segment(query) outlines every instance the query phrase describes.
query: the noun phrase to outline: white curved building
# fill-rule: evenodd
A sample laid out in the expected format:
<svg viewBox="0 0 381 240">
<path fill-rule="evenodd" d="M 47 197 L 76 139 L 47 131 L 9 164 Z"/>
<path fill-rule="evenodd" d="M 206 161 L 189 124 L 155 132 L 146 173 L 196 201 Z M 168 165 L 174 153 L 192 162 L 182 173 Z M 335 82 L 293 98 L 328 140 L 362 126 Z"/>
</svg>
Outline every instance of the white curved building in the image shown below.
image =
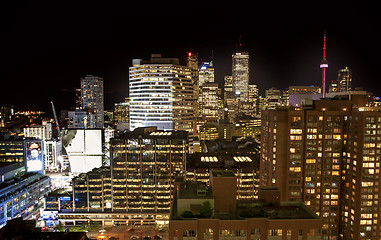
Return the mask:
<svg viewBox="0 0 381 240">
<path fill-rule="evenodd" d="M 157 126 L 157 130 L 184 130 L 192 132 L 193 114 L 193 86 L 192 82 L 191 69 L 185 66 L 180 66 L 178 58 L 162 58 L 160 54 L 152 54 L 150 61 L 145 61 L 138 59 L 133 59 L 133 65 L 129 70 L 129 87 L 130 109 L 129 115 L 130 117 L 130 129 L 131 131 L 138 127 Z"/>
</svg>

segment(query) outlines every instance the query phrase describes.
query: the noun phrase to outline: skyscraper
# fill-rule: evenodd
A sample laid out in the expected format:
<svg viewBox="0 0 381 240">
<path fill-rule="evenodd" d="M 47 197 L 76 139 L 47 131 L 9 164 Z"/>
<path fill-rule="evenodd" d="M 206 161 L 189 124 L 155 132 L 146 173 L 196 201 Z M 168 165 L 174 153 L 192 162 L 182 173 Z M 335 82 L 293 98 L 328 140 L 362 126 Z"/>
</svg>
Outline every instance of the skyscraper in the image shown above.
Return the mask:
<svg viewBox="0 0 381 240">
<path fill-rule="evenodd" d="M 337 74 L 337 79 L 338 91 L 341 92 L 351 91 L 352 79 L 352 70 L 347 67 L 344 68 L 339 70 Z"/>
<path fill-rule="evenodd" d="M 248 93 L 249 89 L 248 84 L 249 86 L 249 53 L 243 52 L 236 52 L 236 53 L 232 55 L 232 89 L 235 94 L 240 101 L 244 101 L 244 102 L 248 101 L 249 95 Z"/>
<path fill-rule="evenodd" d="M 175 177 L 184 177 L 186 158 L 188 151 L 188 131 L 158 131 L 153 127 L 148 128 L 139 128 L 116 137 L 111 140 L 111 148 L 112 158 L 111 163 L 112 195 L 112 208 L 117 211 L 142 212 L 153 214 L 160 212 L 163 213 L 169 213 L 171 201 L 173 197 L 174 183 Z"/>
<path fill-rule="evenodd" d="M 193 135 L 198 135 L 197 127 L 197 123 L 196 119 L 198 118 L 199 114 L 199 106 L 198 102 L 199 94 L 199 81 L 198 60 L 198 53 L 187 52 L 187 67 L 190 68 L 192 77 L 193 91 Z"/>
<path fill-rule="evenodd" d="M 90 113 L 95 114 L 95 126 L 98 128 L 103 128 L 104 124 L 104 97 L 103 78 L 97 76 L 87 75 L 86 74 L 85 78 L 81 78 L 81 105 L 82 109 L 86 111 L 90 111 Z"/>
<path fill-rule="evenodd" d="M 130 124 L 130 131 L 138 127 L 155 126 L 161 130 L 185 130 L 193 133 L 193 86 L 191 69 L 185 66 L 180 66 L 178 58 L 162 58 L 160 54 L 152 54 L 150 60 L 146 61 L 139 59 L 133 59 L 133 65 L 129 70 Z"/>
<path fill-rule="evenodd" d="M 208 121 L 213 122 L 217 122 L 220 118 L 221 120 L 221 105 L 222 107 L 221 98 L 221 90 L 218 86 L 218 83 L 208 82 L 204 83 L 201 89 L 201 96 L 200 94 L 201 99 L 200 106 L 201 114 L 202 118 Z"/>
<path fill-rule="evenodd" d="M 214 82 L 214 69 L 213 62 L 203 62 L 202 65 L 199 70 L 199 87 L 201 88 L 204 83 L 210 82 Z"/>
<path fill-rule="evenodd" d="M 367 94 L 363 95 L 352 95 L 350 100 L 334 100 L 323 100 L 313 101 L 313 108 L 295 108 L 279 110 L 266 110 L 262 112 L 261 161 L 261 186 L 272 186 L 280 188 L 282 193 L 281 199 L 289 201 L 302 201 L 323 219 L 323 233 L 324 239 L 380 239 L 380 228 L 376 227 L 381 218 L 377 213 L 379 193 L 378 188 L 380 179 L 377 174 L 380 170 L 380 151 L 376 149 L 381 140 L 376 135 L 381 122 L 381 112 L 375 108 L 365 107 L 367 103 Z"/>
</svg>

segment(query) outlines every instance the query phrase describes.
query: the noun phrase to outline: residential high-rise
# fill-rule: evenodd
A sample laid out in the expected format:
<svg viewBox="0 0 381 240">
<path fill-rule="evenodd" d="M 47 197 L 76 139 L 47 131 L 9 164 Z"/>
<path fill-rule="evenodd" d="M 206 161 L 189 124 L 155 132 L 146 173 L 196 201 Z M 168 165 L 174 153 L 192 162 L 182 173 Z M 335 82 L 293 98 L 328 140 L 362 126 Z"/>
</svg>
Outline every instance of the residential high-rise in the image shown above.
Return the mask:
<svg viewBox="0 0 381 240">
<path fill-rule="evenodd" d="M 130 130 L 140 127 L 155 126 L 161 130 L 185 130 L 193 133 L 193 86 L 191 69 L 185 66 L 180 66 L 178 58 L 162 58 L 160 54 L 152 54 L 150 60 L 146 61 L 139 59 L 133 59 L 133 65 L 129 70 L 129 87 L 130 108 L 129 112 L 130 120 Z"/>
<path fill-rule="evenodd" d="M 96 114 L 92 113 L 88 110 L 86 111 L 78 109 L 73 110 L 75 111 L 68 111 L 68 116 L 67 127 L 70 128 L 79 128 L 84 129 L 93 128 L 97 128 L 97 125 Z"/>
<path fill-rule="evenodd" d="M 378 188 L 380 181 L 378 174 L 380 170 L 379 156 L 381 151 L 376 148 L 381 144 L 381 138 L 377 137 L 377 132 L 381 130 L 381 113 L 379 108 L 364 107 L 368 104 L 367 94 L 361 95 L 350 94 L 352 96 L 342 96 L 327 100 L 321 100 L 313 101 L 313 106 L 308 108 L 293 108 L 277 110 L 266 110 L 262 112 L 261 159 L 261 186 L 273 186 L 281 189 L 281 199 L 293 201 L 301 200 L 323 219 L 323 239 L 379 239 L 381 233 L 377 224 L 381 219 L 377 214 L 379 193 Z"/>
<path fill-rule="evenodd" d="M 81 78 L 81 105 L 82 109 L 86 111 L 90 111 L 90 113 L 95 114 L 95 123 L 96 128 L 103 128 L 104 124 L 104 95 L 103 78 L 97 76 L 87 75 L 86 74 L 85 78 Z"/>
<path fill-rule="evenodd" d="M 346 92 L 351 90 L 352 80 L 352 70 L 347 67 L 344 68 L 339 70 L 337 74 L 337 78 L 338 90 L 340 92 Z"/>
<path fill-rule="evenodd" d="M 244 102 L 248 101 L 249 95 L 248 93 L 249 89 L 249 53 L 245 52 L 236 52 L 236 53 L 232 55 L 232 89 L 235 94 L 239 100 Z"/>
</svg>

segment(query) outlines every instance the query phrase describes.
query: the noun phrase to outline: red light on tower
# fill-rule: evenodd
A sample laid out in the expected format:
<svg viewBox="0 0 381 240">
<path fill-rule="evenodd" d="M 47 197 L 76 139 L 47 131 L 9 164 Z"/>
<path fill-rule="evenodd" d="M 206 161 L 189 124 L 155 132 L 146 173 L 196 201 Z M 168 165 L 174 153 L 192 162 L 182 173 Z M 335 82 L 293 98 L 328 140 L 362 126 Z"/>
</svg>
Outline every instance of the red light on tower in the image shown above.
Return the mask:
<svg viewBox="0 0 381 240">
<path fill-rule="evenodd" d="M 321 62 L 320 67 L 322 70 L 322 84 L 321 88 L 323 96 L 324 99 L 325 97 L 326 91 L 325 93 L 326 85 L 325 87 L 326 79 L 326 68 L 328 68 L 328 62 L 326 58 L 326 33 L 324 29 L 324 35 L 323 52 L 323 60 Z"/>
<path fill-rule="evenodd" d="M 190 52 L 188 52 L 188 56 L 191 57 L 192 55 L 192 53 Z"/>
</svg>

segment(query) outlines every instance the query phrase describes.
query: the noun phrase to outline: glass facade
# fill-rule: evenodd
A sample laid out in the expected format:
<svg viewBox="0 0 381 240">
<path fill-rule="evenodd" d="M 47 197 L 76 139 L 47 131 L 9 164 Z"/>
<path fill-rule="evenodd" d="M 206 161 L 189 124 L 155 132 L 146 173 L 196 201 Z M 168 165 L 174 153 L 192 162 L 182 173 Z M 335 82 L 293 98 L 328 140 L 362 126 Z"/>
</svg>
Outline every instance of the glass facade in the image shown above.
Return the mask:
<svg viewBox="0 0 381 240">
<path fill-rule="evenodd" d="M 170 208 L 170 202 L 172 198 L 174 184 L 174 179 L 178 176 L 183 176 L 185 169 L 185 163 L 187 148 L 187 136 L 186 132 L 179 138 L 177 132 L 167 132 L 157 131 L 140 138 L 136 136 L 116 138 L 112 140 L 112 154 L 111 167 L 112 181 L 113 203 L 113 210 L 117 210 L 147 212 L 169 212 Z"/>
<path fill-rule="evenodd" d="M 170 64 L 143 64 L 130 67 L 129 77 L 130 95 L 130 129 L 133 130 L 138 127 L 157 126 L 159 130 L 180 130 L 193 131 L 193 83 L 191 71 L 188 67 Z"/>
<path fill-rule="evenodd" d="M 232 55 L 232 89 L 233 91 L 240 100 L 245 102 L 248 101 L 249 97 L 249 53 L 244 53 L 238 52 Z"/>
</svg>

